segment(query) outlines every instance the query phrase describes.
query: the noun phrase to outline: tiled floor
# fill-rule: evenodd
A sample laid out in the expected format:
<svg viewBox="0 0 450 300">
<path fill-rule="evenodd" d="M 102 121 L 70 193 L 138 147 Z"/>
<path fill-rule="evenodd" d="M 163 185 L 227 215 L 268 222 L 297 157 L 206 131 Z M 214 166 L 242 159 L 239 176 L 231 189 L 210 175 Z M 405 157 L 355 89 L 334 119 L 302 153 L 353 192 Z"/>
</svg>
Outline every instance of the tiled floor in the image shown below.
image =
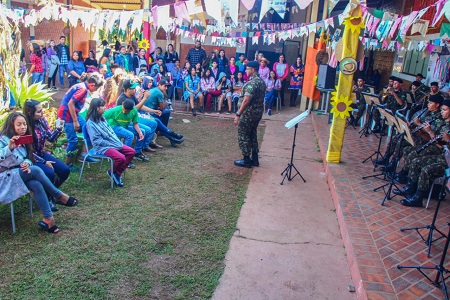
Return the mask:
<svg viewBox="0 0 450 300">
<path fill-rule="evenodd" d="M 386 201 L 385 206 L 381 206 L 384 195 L 382 189 L 374 193 L 373 189 L 385 183 L 385 182 L 375 178 L 362 179 L 363 176 L 375 174 L 370 160 L 363 164 L 362 161 L 376 151 L 378 140 L 374 135 L 360 138 L 358 130 L 349 127 L 346 131 L 341 164 L 328 164 L 324 162 L 331 191 L 333 196 L 353 278 L 360 299 L 446 299 L 441 289 L 434 286 L 416 270 L 410 269 L 397 270 L 397 265 L 407 265 L 434 266 L 439 264 L 445 243 L 445 238 L 433 243 L 431 250 L 431 257 L 427 258 L 427 247 L 420 237 L 414 230 L 402 232 L 399 228 L 406 227 L 422 226 L 431 224 L 437 201 L 431 200 L 429 208 L 410 208 L 403 206 L 398 202 L 403 198 L 397 196 L 390 200 Z M 327 124 L 328 116 L 318 115 L 313 114 L 313 122 L 318 139 L 324 161 L 327 150 L 330 126 Z M 446 223 L 450 221 L 450 201 L 444 201 L 441 206 L 436 223 L 437 228 L 447 234 L 448 230 Z M 434 280 L 437 273 L 436 269 L 423 271 Z M 422 230 L 423 235 L 428 236 L 428 230 Z M 385 143 L 381 145 L 383 153 Z"/>
</svg>

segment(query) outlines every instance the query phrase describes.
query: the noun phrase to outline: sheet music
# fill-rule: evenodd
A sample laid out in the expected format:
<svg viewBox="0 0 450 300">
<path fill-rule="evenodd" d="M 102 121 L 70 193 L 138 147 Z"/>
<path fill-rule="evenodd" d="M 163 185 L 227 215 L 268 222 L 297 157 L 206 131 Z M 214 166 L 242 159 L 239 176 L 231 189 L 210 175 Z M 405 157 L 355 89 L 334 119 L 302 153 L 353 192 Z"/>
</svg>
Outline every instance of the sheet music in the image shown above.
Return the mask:
<svg viewBox="0 0 450 300">
<path fill-rule="evenodd" d="M 307 117 L 309 113 L 309 110 L 306 110 L 306 111 L 292 119 L 287 122 L 286 121 L 285 127 L 289 129 L 293 127 L 294 126 L 299 123 Z"/>
</svg>

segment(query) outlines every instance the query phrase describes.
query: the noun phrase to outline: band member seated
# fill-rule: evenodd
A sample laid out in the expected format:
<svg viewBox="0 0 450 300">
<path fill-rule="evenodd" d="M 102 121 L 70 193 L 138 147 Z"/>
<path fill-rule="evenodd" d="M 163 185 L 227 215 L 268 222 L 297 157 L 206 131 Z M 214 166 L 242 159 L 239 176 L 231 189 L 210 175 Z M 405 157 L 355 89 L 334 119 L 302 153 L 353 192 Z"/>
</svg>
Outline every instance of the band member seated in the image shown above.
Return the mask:
<svg viewBox="0 0 450 300">
<path fill-rule="evenodd" d="M 439 86 L 438 82 L 431 82 L 430 85 L 430 95 L 440 94 L 441 96 L 445 98 L 445 94 L 443 92 L 439 91 Z"/>
<path fill-rule="evenodd" d="M 414 81 L 411 86 L 411 90 L 413 94 L 413 104 L 410 110 L 410 116 L 414 115 L 416 113 L 422 109 L 427 105 L 427 101 L 426 101 L 429 97 L 429 88 L 420 82 L 418 81 Z"/>
<path fill-rule="evenodd" d="M 444 153 L 443 146 L 449 144 L 450 140 L 450 98 L 443 101 L 441 110 L 441 114 L 444 121 L 438 133 L 433 132 L 430 126 L 426 126 L 422 129 L 429 134 L 432 139 L 431 141 L 420 148 L 425 152 L 428 148 L 433 148 L 432 153 L 427 152 L 427 155 L 422 155 L 413 159 L 410 163 L 408 173 L 408 180 L 407 184 L 401 191 L 396 191 L 406 195 L 407 199 L 401 200 L 402 205 L 413 207 L 422 207 L 423 205 L 422 201 L 427 194 L 432 183 L 435 179 L 444 175 L 445 171 L 448 167 Z"/>
<path fill-rule="evenodd" d="M 406 104 L 406 94 L 401 88 L 401 84 L 403 83 L 402 79 L 394 77 L 393 82 L 393 86 L 386 89 L 386 95 L 383 100 L 384 108 L 391 110 L 394 115 L 398 109 L 403 108 Z M 375 133 L 379 133 L 381 129 L 380 118 L 380 114 L 377 109 L 374 114 L 375 127 L 372 131 Z"/>
<path fill-rule="evenodd" d="M 356 117 L 356 119 L 351 113 L 350 116 L 351 120 L 349 121 L 350 125 L 356 126 L 358 123 L 361 117 L 362 117 L 366 107 L 366 103 L 363 97 L 362 92 L 366 93 L 370 93 L 370 89 L 369 88 L 365 86 L 365 81 L 364 77 L 360 76 L 357 80 L 357 85 L 354 85 L 352 91 L 356 94 L 356 98 L 357 102 L 351 105 L 353 108 L 357 108 L 358 110 Z"/>
<path fill-rule="evenodd" d="M 413 119 L 410 124 L 412 135 L 415 145 L 420 147 L 430 140 L 429 135 L 424 132 L 421 128 L 425 127 L 427 123 L 435 133 L 439 129 L 443 122 L 441 118 L 440 108 L 442 104 L 443 99 L 440 95 L 435 95 L 430 97 L 427 106 L 427 110 Z M 402 147 L 400 150 L 398 160 L 402 157 L 404 148 L 411 147 L 403 139 L 402 135 L 399 134 L 392 138 L 383 157 L 374 161 L 378 165 L 386 165 L 396 149 L 396 144 L 402 141 Z M 383 171 L 393 171 L 396 167 L 395 162 L 393 161 L 386 166 L 386 167 Z"/>
</svg>

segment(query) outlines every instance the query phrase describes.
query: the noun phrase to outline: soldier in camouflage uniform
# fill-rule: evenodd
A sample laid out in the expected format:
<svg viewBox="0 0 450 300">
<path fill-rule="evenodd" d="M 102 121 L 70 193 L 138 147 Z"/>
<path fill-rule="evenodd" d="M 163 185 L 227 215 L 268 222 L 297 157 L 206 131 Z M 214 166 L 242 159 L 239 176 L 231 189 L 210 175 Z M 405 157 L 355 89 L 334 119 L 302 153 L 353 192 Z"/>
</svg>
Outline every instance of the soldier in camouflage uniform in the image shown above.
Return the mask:
<svg viewBox="0 0 450 300">
<path fill-rule="evenodd" d="M 414 195 L 401 201 L 402 205 L 414 207 L 422 207 L 422 199 L 426 196 L 431 185 L 434 180 L 435 179 L 444 175 L 445 174 L 445 170 L 448 166 L 444 154 L 442 146 L 438 146 L 435 144 L 431 144 L 433 145 L 426 148 L 434 147 L 438 149 L 434 154 L 416 157 L 410 163 L 408 175 L 408 190 L 404 193 L 410 196 L 413 192 Z M 448 145 L 450 138 L 450 100 L 444 100 L 443 103 L 441 113 L 444 123 L 440 128 L 439 133 L 442 135 L 440 141 L 441 141 Z M 429 126 L 424 129 L 431 135 L 429 136 L 433 138 L 437 136 L 432 131 Z"/>
<path fill-rule="evenodd" d="M 416 128 L 422 125 L 427 122 L 429 123 L 434 133 L 438 131 L 443 122 L 441 117 L 440 108 L 442 104 L 443 98 L 439 96 L 434 96 L 430 98 L 427 106 L 427 110 L 421 115 L 417 118 L 412 121 L 417 127 Z M 400 141 L 401 137 L 403 139 L 403 135 L 399 134 L 393 137 L 387 148 L 386 152 L 383 157 L 374 161 L 378 165 L 385 165 L 393 154 L 396 148 L 396 146 Z M 416 147 L 422 145 L 429 140 L 429 136 L 421 130 L 412 134 L 412 137 Z M 398 159 L 402 157 L 405 148 L 412 147 L 408 150 L 406 152 L 407 154 L 416 149 L 403 140 L 402 142 Z M 385 169 L 387 171 L 393 171 L 396 166 L 392 162 L 387 165 Z"/>
<path fill-rule="evenodd" d="M 351 113 L 350 115 L 351 121 L 350 119 L 350 124 L 354 126 L 357 126 L 357 124 L 365 111 L 366 105 L 366 101 L 365 103 L 364 96 L 360 93 L 364 92 L 365 93 L 370 93 L 370 89 L 369 88 L 365 86 L 365 80 L 361 75 L 357 80 L 357 85 L 353 87 L 353 91 L 356 95 L 356 97 L 357 103 L 352 104 L 351 106 L 358 109 L 357 113 L 356 118 Z"/>
<path fill-rule="evenodd" d="M 238 138 L 239 146 L 242 151 L 243 156 L 243 160 L 237 160 L 233 163 L 237 166 L 249 168 L 253 166 L 259 166 L 258 153 L 257 127 L 262 117 L 264 109 L 264 101 L 266 86 L 265 81 L 258 76 L 259 65 L 256 61 L 252 61 L 246 64 L 246 72 L 249 79 L 242 89 L 238 104 L 238 110 L 233 123 L 238 126 Z"/>
<path fill-rule="evenodd" d="M 396 77 L 393 81 L 393 88 L 388 87 L 387 91 L 387 95 L 382 103 L 385 105 L 385 108 L 391 110 L 395 116 L 396 111 L 402 108 L 406 105 L 406 98 L 407 100 L 406 94 L 401 88 L 401 84 L 403 83 L 402 79 Z M 374 114 L 375 127 L 373 130 L 374 133 L 379 133 L 381 128 L 380 123 L 380 119 L 381 115 L 377 109 Z"/>
<path fill-rule="evenodd" d="M 412 116 L 422 109 L 427 105 L 426 101 L 428 98 L 429 92 L 429 88 L 420 82 L 418 81 L 414 81 L 411 86 L 411 90 L 413 94 L 413 104 L 410 110 L 410 114 L 408 115 Z"/>
</svg>

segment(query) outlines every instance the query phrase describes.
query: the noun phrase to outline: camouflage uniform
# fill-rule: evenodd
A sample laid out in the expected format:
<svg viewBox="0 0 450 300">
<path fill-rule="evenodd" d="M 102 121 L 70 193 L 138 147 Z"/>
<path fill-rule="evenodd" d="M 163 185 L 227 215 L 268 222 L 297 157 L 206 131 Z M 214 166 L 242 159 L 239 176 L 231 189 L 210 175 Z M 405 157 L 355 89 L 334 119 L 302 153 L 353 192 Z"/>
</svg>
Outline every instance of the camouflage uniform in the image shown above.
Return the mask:
<svg viewBox="0 0 450 300">
<path fill-rule="evenodd" d="M 358 87 L 355 91 L 357 103 L 354 103 L 350 106 L 358 109 L 357 116 L 356 114 L 356 119 L 358 120 L 362 117 L 366 107 L 366 103 L 364 99 L 364 96 L 360 93 L 362 92 L 366 93 L 370 93 L 370 89 L 366 87 L 360 88 Z"/>
<path fill-rule="evenodd" d="M 414 159 L 421 157 L 427 156 L 438 155 L 442 153 L 442 151 L 435 143 L 422 150 L 419 154 L 415 151 L 422 146 L 408 146 L 403 149 L 403 153 L 405 157 L 403 170 L 408 171 L 411 166 Z M 440 117 L 439 122 L 435 121 L 430 124 L 431 128 L 436 135 L 443 131 L 447 129 L 448 123 L 445 123 Z"/>
<path fill-rule="evenodd" d="M 252 152 L 257 154 L 258 150 L 257 127 L 262 117 L 264 109 L 264 101 L 266 86 L 265 81 L 258 76 L 260 75 L 255 75 L 243 86 L 238 105 L 240 107 L 245 96 L 250 96 L 250 101 L 244 112 L 242 113 L 238 123 L 238 138 L 239 146 L 242 151 L 243 156 L 250 156 Z"/>
<path fill-rule="evenodd" d="M 422 124 L 426 122 L 430 122 L 431 129 L 435 132 L 439 132 L 439 128 L 442 126 L 443 122 L 440 111 L 432 112 L 427 110 L 419 119 Z M 395 149 L 396 145 L 400 142 L 402 135 L 398 134 L 392 138 L 392 140 L 386 151 L 386 155 L 390 156 L 394 154 Z M 418 132 L 411 134 L 416 146 L 411 148 L 413 148 L 422 146 L 425 142 L 419 134 Z M 405 141 L 403 141 L 398 158 L 401 158 L 404 152 L 404 149 L 411 146 Z M 409 149 L 407 153 L 409 153 L 413 150 Z"/>
<path fill-rule="evenodd" d="M 386 96 L 385 100 L 384 100 L 383 104 L 385 104 L 385 109 L 390 109 L 395 116 L 396 111 L 402 108 L 406 104 L 407 100 L 406 92 L 402 91 L 404 90 L 399 90 L 394 92 L 397 94 L 402 100 L 403 98 L 403 105 L 399 104 L 394 96 L 390 94 Z M 381 115 L 380 114 L 378 110 L 377 109 L 374 113 L 374 118 L 375 122 L 379 124 Z"/>
<path fill-rule="evenodd" d="M 429 155 L 415 158 L 411 162 L 408 174 L 408 178 L 413 182 L 418 182 L 418 189 L 422 191 L 427 191 L 432 183 L 434 179 L 445 175 L 445 170 L 448 166 L 444 155 L 444 151 L 433 144 L 434 146 L 439 149 L 439 152 L 434 155 Z M 446 132 L 446 133 L 450 132 L 450 123 L 446 123 L 440 128 L 440 133 Z M 429 146 L 429 148 L 433 146 Z"/>
</svg>

